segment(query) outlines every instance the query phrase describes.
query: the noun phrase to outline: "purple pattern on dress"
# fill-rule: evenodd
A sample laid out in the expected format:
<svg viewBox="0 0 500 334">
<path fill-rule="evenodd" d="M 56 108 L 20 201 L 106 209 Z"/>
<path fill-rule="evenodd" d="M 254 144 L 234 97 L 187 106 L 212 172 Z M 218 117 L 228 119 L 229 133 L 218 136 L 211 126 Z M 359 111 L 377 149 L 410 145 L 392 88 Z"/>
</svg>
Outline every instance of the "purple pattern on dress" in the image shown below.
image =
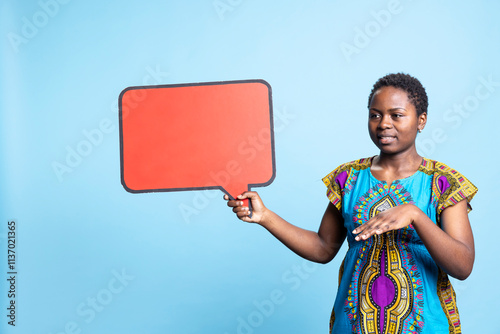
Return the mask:
<svg viewBox="0 0 500 334">
<path fill-rule="evenodd" d="M 344 189 L 347 178 L 347 171 L 343 171 L 343 172 L 336 176 L 335 180 L 334 181 L 339 185 L 341 189 Z"/>
<path fill-rule="evenodd" d="M 446 177 L 444 176 L 440 176 L 438 179 L 438 187 L 441 193 L 441 194 L 445 192 L 450 186 L 450 185 Z"/>
<path fill-rule="evenodd" d="M 380 258 L 380 276 L 375 279 L 372 286 L 372 299 L 380 308 L 379 322 L 380 326 L 380 332 L 384 332 L 385 320 L 385 310 L 386 306 L 390 305 L 393 300 L 395 296 L 395 290 L 394 283 L 386 276 L 385 269 L 385 255 L 386 251 L 382 250 Z"/>
</svg>

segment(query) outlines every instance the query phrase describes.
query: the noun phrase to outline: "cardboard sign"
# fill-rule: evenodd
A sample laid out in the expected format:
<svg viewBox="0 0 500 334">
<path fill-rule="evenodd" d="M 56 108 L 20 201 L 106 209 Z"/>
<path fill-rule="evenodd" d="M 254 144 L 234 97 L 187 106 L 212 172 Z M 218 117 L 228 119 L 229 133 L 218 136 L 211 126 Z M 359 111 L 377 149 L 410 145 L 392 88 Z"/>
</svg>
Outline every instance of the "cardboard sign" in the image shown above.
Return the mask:
<svg viewBox="0 0 500 334">
<path fill-rule="evenodd" d="M 123 90 L 119 98 L 120 124 L 121 172 L 122 184 L 126 190 L 133 193 L 211 189 L 218 188 L 233 198 L 253 187 L 270 185 L 275 176 L 274 139 L 271 92 L 271 88 L 268 83 L 262 80 L 235 81 L 139 87 L 130 87 Z"/>
</svg>

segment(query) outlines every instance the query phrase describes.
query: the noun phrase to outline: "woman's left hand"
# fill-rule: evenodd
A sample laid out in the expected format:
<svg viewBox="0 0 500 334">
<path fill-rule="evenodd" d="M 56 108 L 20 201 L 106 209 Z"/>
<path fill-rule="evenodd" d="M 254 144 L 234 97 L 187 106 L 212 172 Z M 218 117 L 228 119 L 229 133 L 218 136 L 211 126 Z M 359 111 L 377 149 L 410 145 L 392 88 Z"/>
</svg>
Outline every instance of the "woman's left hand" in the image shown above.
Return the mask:
<svg viewBox="0 0 500 334">
<path fill-rule="evenodd" d="M 379 235 L 386 232 L 403 228 L 413 223 L 415 218 L 421 211 L 419 208 L 412 204 L 403 204 L 389 209 L 380 213 L 373 217 L 365 223 L 353 230 L 352 233 L 357 235 L 355 238 L 356 241 L 365 240 L 369 238 L 375 234 Z"/>
</svg>

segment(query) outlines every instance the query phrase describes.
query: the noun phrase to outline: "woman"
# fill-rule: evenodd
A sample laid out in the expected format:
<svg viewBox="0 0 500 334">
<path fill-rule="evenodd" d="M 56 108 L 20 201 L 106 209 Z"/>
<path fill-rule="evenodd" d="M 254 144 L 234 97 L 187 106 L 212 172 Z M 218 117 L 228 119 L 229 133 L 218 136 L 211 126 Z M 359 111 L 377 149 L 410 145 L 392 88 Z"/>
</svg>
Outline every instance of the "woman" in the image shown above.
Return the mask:
<svg viewBox="0 0 500 334">
<path fill-rule="evenodd" d="M 461 280 L 466 279 L 471 272 L 474 260 L 474 241 L 468 217 L 469 203 L 477 191 L 476 187 L 458 172 L 439 162 L 421 157 L 416 151 L 415 138 L 426 126 L 428 104 L 425 90 L 417 79 L 406 74 L 397 73 L 385 76 L 376 82 L 369 97 L 369 114 L 368 125 L 370 137 L 380 151 L 379 155 L 342 164 L 323 179 L 326 186 L 329 202 L 317 233 L 292 225 L 264 206 L 257 192 L 246 192 L 228 203 L 240 220 L 260 224 L 298 255 L 315 262 L 326 263 L 332 260 L 347 237 L 349 248 L 340 269 L 339 287 L 330 323 L 330 333 L 461 333 L 461 327 L 453 289 L 447 275 Z M 254 210 L 250 218 L 248 209 L 241 200 L 249 198 Z"/>
</svg>

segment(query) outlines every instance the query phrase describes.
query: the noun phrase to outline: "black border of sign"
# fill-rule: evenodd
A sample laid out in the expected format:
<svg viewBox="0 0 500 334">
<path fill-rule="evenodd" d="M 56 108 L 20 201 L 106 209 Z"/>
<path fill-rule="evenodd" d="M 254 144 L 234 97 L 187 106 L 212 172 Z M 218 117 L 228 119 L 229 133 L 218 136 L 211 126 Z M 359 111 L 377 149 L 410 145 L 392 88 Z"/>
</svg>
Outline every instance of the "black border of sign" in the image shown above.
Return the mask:
<svg viewBox="0 0 500 334">
<path fill-rule="evenodd" d="M 166 88 L 183 87 L 232 84 L 255 83 L 260 83 L 266 85 L 268 89 L 269 104 L 271 144 L 272 160 L 272 175 L 270 179 L 264 183 L 250 184 L 248 186 L 248 190 L 253 187 L 262 187 L 270 185 L 274 181 L 276 174 L 275 151 L 274 128 L 274 124 L 272 98 L 272 90 L 270 84 L 266 81 L 262 79 L 251 79 L 247 80 L 241 80 L 194 83 L 172 84 L 161 85 L 139 86 L 133 86 L 123 89 L 120 94 L 118 103 L 119 109 L 120 164 L 121 183 L 125 190 L 131 193 L 167 192 L 180 191 L 208 190 L 215 189 L 219 189 L 229 196 L 231 199 L 235 199 L 221 186 L 205 187 L 173 188 L 157 189 L 132 190 L 125 184 L 124 175 L 123 148 L 122 105 L 122 97 L 127 91 L 139 89 L 147 89 Z"/>
</svg>

